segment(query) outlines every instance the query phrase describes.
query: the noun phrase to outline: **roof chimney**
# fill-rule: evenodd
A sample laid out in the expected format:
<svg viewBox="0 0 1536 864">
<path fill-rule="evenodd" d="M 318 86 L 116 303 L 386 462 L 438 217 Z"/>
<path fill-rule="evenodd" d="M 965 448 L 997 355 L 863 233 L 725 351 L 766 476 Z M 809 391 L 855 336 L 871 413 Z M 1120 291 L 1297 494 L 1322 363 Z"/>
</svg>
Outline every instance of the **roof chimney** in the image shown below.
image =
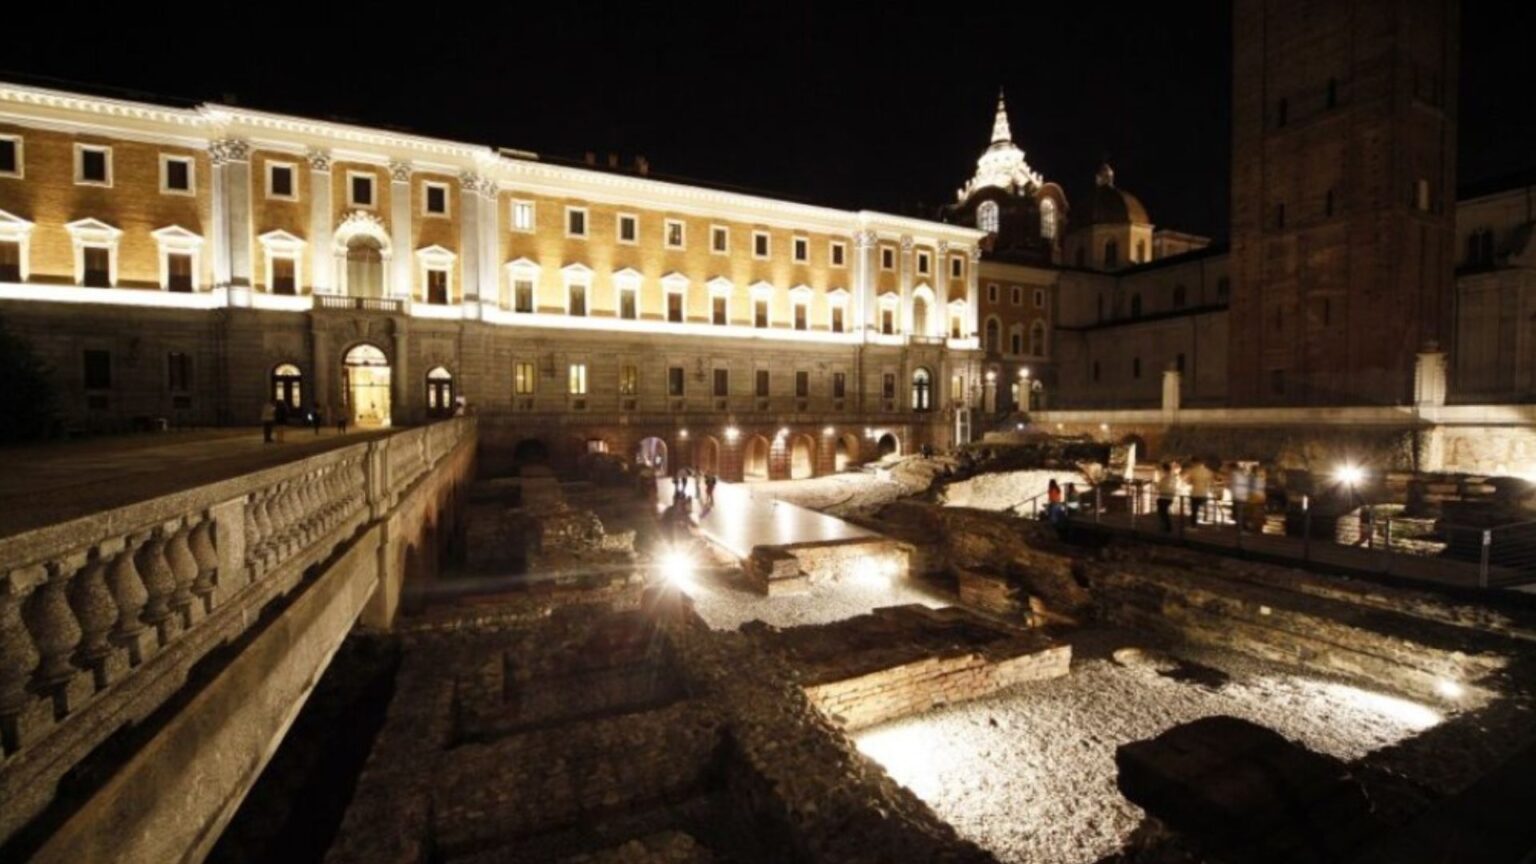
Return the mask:
<svg viewBox="0 0 1536 864">
<path fill-rule="evenodd" d="M 589 166 L 594 166 L 597 164 L 595 151 L 586 151 L 584 157 L 585 164 Z"/>
<path fill-rule="evenodd" d="M 635 170 L 640 176 L 644 177 L 649 175 L 650 165 L 648 159 L 642 155 L 637 155 L 634 162 Z"/>
<path fill-rule="evenodd" d="M 618 168 L 620 160 L 619 158 L 619 154 L 610 152 L 607 157 L 607 164 L 609 168 Z"/>
</svg>

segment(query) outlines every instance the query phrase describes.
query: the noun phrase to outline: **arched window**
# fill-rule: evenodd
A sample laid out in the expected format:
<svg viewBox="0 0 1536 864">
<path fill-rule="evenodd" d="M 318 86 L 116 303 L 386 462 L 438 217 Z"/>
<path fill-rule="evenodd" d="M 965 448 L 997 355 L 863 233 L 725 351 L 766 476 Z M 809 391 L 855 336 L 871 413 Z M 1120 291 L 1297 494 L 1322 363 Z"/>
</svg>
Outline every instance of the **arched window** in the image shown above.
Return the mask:
<svg viewBox="0 0 1536 864">
<path fill-rule="evenodd" d="M 1010 331 L 1010 353 L 1014 355 L 1019 355 L 1023 353 L 1023 333 L 1016 324 Z"/>
<path fill-rule="evenodd" d="M 271 397 L 273 401 L 286 404 L 291 408 L 299 408 L 302 404 L 302 373 L 296 365 L 289 363 L 284 363 L 275 367 L 271 374 Z"/>
<path fill-rule="evenodd" d="M 1057 233 L 1057 210 L 1053 199 L 1047 197 L 1041 199 L 1039 207 L 1040 217 L 1040 233 L 1043 238 L 1054 239 Z"/>
<path fill-rule="evenodd" d="M 1106 241 L 1104 248 L 1104 266 L 1108 268 L 1118 266 L 1118 244 L 1116 240 L 1111 239 Z"/>
<path fill-rule="evenodd" d="M 1185 285 L 1181 284 L 1177 284 L 1174 288 L 1173 293 L 1173 306 L 1176 308 L 1181 308 L 1186 304 L 1187 294 Z"/>
<path fill-rule="evenodd" d="M 1000 337 L 1000 327 L 997 318 L 989 318 L 986 323 L 985 328 L 985 348 L 988 353 L 997 353 L 999 349 Z"/>
<path fill-rule="evenodd" d="M 931 410 L 931 373 L 924 367 L 919 367 L 914 372 L 912 378 L 912 411 L 926 412 Z"/>
<path fill-rule="evenodd" d="M 428 415 L 436 417 L 452 416 L 454 408 L 454 394 L 453 375 L 445 368 L 440 366 L 432 369 L 426 375 Z"/>
<path fill-rule="evenodd" d="M 1132 317 L 1140 317 L 1142 313 L 1142 303 L 1141 296 L 1139 293 L 1133 295 L 1131 299 L 1130 313 Z"/>
<path fill-rule="evenodd" d="M 1045 356 L 1046 350 L 1045 346 L 1046 336 L 1045 324 L 1041 321 L 1037 320 L 1031 325 L 1030 336 L 1030 355 L 1037 357 L 1041 357 Z"/>
<path fill-rule="evenodd" d="M 999 209 L 996 201 L 984 201 L 977 207 L 977 227 L 981 230 L 994 234 L 998 232 L 999 224 Z"/>
</svg>

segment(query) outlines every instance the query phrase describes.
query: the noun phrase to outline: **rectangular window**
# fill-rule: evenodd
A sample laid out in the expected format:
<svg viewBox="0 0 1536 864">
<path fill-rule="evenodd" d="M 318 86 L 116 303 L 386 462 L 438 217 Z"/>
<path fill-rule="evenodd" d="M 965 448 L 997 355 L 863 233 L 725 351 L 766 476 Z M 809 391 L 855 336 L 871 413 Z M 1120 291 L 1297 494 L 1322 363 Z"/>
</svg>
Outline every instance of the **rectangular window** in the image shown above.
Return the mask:
<svg viewBox="0 0 1536 864">
<path fill-rule="evenodd" d="M 441 269 L 430 269 L 426 271 L 427 283 L 427 303 L 437 305 L 445 305 L 449 302 L 448 293 L 448 271 Z"/>
<path fill-rule="evenodd" d="M 617 236 L 620 243 L 634 246 L 638 241 L 638 217 L 632 214 L 619 214 L 617 218 Z"/>
<path fill-rule="evenodd" d="M 514 366 L 514 394 L 519 395 L 532 395 L 535 391 L 535 365 L 531 362 L 516 362 Z"/>
<path fill-rule="evenodd" d="M 193 289 L 193 260 L 191 255 L 170 253 L 166 255 L 167 278 L 167 291 L 190 293 Z"/>
<path fill-rule="evenodd" d="M 951 317 L 950 338 L 955 339 L 960 339 L 962 331 L 962 320 L 960 316 L 956 315 Z"/>
<path fill-rule="evenodd" d="M 173 392 L 185 392 L 191 389 L 191 359 L 188 354 L 181 352 L 169 352 L 167 356 L 167 377 L 168 389 Z"/>
<path fill-rule="evenodd" d="M 619 314 L 622 319 L 631 320 L 637 319 L 637 290 L 633 289 L 621 289 L 620 294 L 620 307 Z"/>
<path fill-rule="evenodd" d="M 835 399 L 841 399 L 845 398 L 846 390 L 846 374 L 840 371 L 833 373 L 832 386 L 832 394 Z"/>
<path fill-rule="evenodd" d="M 449 212 L 449 193 L 447 184 L 429 182 L 424 184 L 424 214 L 430 216 L 447 216 Z"/>
<path fill-rule="evenodd" d="M 728 324 L 728 299 L 723 296 L 716 296 L 712 298 L 712 320 L 713 324 L 723 326 Z"/>
<path fill-rule="evenodd" d="M 289 200 L 297 200 L 295 165 L 285 163 L 269 163 L 267 165 L 267 197 L 272 199 Z"/>
<path fill-rule="evenodd" d="M 587 234 L 587 208 L 571 207 L 566 207 L 566 236 L 572 238 L 585 238 Z"/>
<path fill-rule="evenodd" d="M 685 225 L 681 220 L 669 220 L 664 222 L 664 239 L 666 248 L 673 249 L 685 249 Z"/>
<path fill-rule="evenodd" d="M 726 397 L 729 393 L 729 373 L 727 369 L 718 368 L 713 370 L 713 392 L 716 397 Z"/>
<path fill-rule="evenodd" d="M 756 397 L 768 397 L 770 394 L 770 370 L 760 369 L 756 370 L 755 393 Z"/>
<path fill-rule="evenodd" d="M 1416 181 L 1414 189 L 1414 204 L 1415 208 L 1422 212 L 1429 212 L 1431 208 L 1430 188 L 1429 181 L 1425 179 L 1420 179 Z"/>
<path fill-rule="evenodd" d="M 669 367 L 668 372 L 668 395 L 674 397 L 682 397 L 685 393 L 685 370 L 681 367 Z"/>
<path fill-rule="evenodd" d="M 964 265 L 963 258 L 956 256 L 952 256 L 950 260 L 950 272 L 951 278 L 962 278 L 964 274 Z"/>
<path fill-rule="evenodd" d="M 619 391 L 620 395 L 632 396 L 638 394 L 638 368 L 634 365 L 627 364 L 621 366 L 619 384 Z"/>
<path fill-rule="evenodd" d="M 514 311 L 521 313 L 532 313 L 534 309 L 534 284 L 531 279 L 519 278 L 514 281 L 513 289 L 514 299 Z"/>
<path fill-rule="evenodd" d="M 881 333 L 885 335 L 894 335 L 895 331 L 894 324 L 894 310 L 889 308 L 881 309 Z"/>
<path fill-rule="evenodd" d="M 831 266 L 840 268 L 846 266 L 846 243 L 839 241 L 831 241 L 829 244 L 829 254 Z"/>
<path fill-rule="evenodd" d="M 882 390 L 883 398 L 888 399 L 894 399 L 896 391 L 896 376 L 892 373 L 884 373 L 882 381 Z"/>
<path fill-rule="evenodd" d="M 678 291 L 667 291 L 667 321 L 675 323 L 680 323 L 684 321 L 684 296 L 682 292 Z"/>
<path fill-rule="evenodd" d="M 798 398 L 807 398 L 809 394 L 809 372 L 802 370 L 796 371 L 795 386 L 795 393 Z"/>
<path fill-rule="evenodd" d="M 573 363 L 569 365 L 568 390 L 570 395 L 578 396 L 587 394 L 587 363 Z"/>
<path fill-rule="evenodd" d="M 111 157 L 111 148 L 106 146 L 84 145 L 75 145 L 76 171 L 75 183 L 82 185 L 112 186 Z"/>
<path fill-rule="evenodd" d="M 765 259 L 769 257 L 771 253 L 771 244 L 769 232 L 755 231 L 753 234 L 753 252 L 754 258 Z"/>
<path fill-rule="evenodd" d="M 1285 204 L 1281 202 L 1275 205 L 1274 212 L 1274 221 L 1276 229 L 1283 229 L 1285 226 Z"/>
<path fill-rule="evenodd" d="M 534 225 L 535 221 L 534 201 L 514 200 L 511 204 L 511 223 L 514 231 L 522 233 L 532 233 L 535 229 Z"/>
<path fill-rule="evenodd" d="M 808 261 L 809 253 L 808 254 L 809 241 L 805 238 L 797 237 L 793 239 L 793 258 L 795 262 L 804 263 Z"/>
<path fill-rule="evenodd" d="M 998 303 L 999 297 L 999 286 L 994 283 L 989 283 L 988 288 L 988 302 L 994 304 Z"/>
<path fill-rule="evenodd" d="M 296 295 L 296 261 L 292 258 L 272 258 L 272 264 L 271 289 L 272 293 L 282 295 Z"/>
<path fill-rule="evenodd" d="M 374 207 L 374 176 L 370 174 L 354 173 L 349 173 L 349 199 L 351 206 L 369 208 Z"/>
<path fill-rule="evenodd" d="M 189 157 L 161 155 L 161 192 L 165 194 L 174 194 L 189 195 L 194 194 L 194 184 L 193 160 Z"/>
<path fill-rule="evenodd" d="M 110 277 L 110 250 L 100 247 L 87 247 L 82 250 L 83 268 L 83 277 L 82 284 L 87 287 L 93 287 L 106 288 L 111 286 Z"/>
<path fill-rule="evenodd" d="M 711 252 L 717 254 L 727 254 L 729 251 L 729 233 L 727 228 L 723 226 L 712 226 L 711 231 Z"/>
<path fill-rule="evenodd" d="M 583 283 L 571 283 L 568 289 L 568 314 L 575 316 L 587 316 L 587 286 Z"/>
<path fill-rule="evenodd" d="M 881 252 L 881 269 L 887 271 L 894 270 L 894 248 L 882 245 L 880 252 Z"/>
<path fill-rule="evenodd" d="M 806 303 L 796 303 L 794 306 L 794 329 L 803 331 L 808 329 L 808 308 Z"/>
<path fill-rule="evenodd" d="M 108 350 L 88 349 L 83 351 L 84 379 L 84 388 L 90 390 L 104 390 L 111 388 L 111 355 Z"/>
<path fill-rule="evenodd" d="M 1015 286 L 1010 289 L 1010 296 L 1011 304 L 1017 306 L 1022 305 L 1022 297 L 1023 295 L 1022 288 Z"/>
<path fill-rule="evenodd" d="M 765 299 L 758 299 L 753 302 L 754 310 L 754 327 L 761 329 L 769 327 L 769 302 Z"/>
<path fill-rule="evenodd" d="M 931 266 L 929 253 L 925 251 L 919 251 L 917 254 L 917 272 L 921 275 L 929 275 Z"/>
<path fill-rule="evenodd" d="M 13 241 L 0 241 L 0 282 L 22 282 L 20 263 L 20 244 Z"/>
<path fill-rule="evenodd" d="M 22 139 L 15 136 L 0 136 L 0 177 L 20 178 L 24 176 L 22 157 Z"/>
<path fill-rule="evenodd" d="M 835 333 L 840 333 L 844 332 L 845 328 L 844 324 L 845 310 L 842 305 L 838 305 L 831 308 L 831 330 Z"/>
</svg>

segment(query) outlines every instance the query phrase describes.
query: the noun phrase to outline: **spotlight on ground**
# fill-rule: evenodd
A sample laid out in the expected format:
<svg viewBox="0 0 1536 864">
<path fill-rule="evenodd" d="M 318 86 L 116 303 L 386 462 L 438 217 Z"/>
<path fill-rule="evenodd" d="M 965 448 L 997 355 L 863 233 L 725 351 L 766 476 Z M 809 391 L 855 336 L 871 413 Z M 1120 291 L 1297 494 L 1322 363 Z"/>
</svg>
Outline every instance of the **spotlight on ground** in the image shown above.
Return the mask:
<svg viewBox="0 0 1536 864">
<path fill-rule="evenodd" d="M 860 558 L 855 566 L 854 579 L 857 584 L 868 587 L 890 587 L 895 568 L 891 563 L 868 557 Z"/>
<path fill-rule="evenodd" d="M 1441 679 L 1436 683 L 1435 688 L 1437 693 L 1444 698 L 1450 700 L 1459 700 L 1465 695 L 1465 689 L 1461 684 L 1453 680 L 1447 679 Z"/>
<path fill-rule="evenodd" d="M 1344 464 L 1337 468 L 1334 475 L 1336 480 L 1341 483 L 1351 487 L 1356 486 L 1361 483 L 1364 478 L 1364 470 L 1357 465 L 1349 464 Z"/>
<path fill-rule="evenodd" d="M 696 565 L 692 556 L 684 550 L 674 548 L 668 550 L 661 556 L 660 569 L 663 576 L 669 584 L 681 590 L 691 590 L 696 587 L 694 578 Z"/>
</svg>

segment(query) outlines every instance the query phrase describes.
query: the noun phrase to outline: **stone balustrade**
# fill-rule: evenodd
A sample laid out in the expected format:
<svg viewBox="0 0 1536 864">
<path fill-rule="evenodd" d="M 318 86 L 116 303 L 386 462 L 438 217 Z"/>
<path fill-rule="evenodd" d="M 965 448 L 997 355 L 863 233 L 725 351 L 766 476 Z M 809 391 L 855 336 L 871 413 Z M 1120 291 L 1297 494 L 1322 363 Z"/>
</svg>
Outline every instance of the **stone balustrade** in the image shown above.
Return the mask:
<svg viewBox="0 0 1536 864">
<path fill-rule="evenodd" d="M 51 802 L 57 782 L 112 734 L 145 720 L 181 687 L 194 667 L 217 647 L 233 642 L 260 620 L 262 610 L 297 586 L 309 569 L 328 560 L 366 525 L 388 512 L 407 490 L 474 432 L 472 419 L 458 418 L 337 449 L 275 467 L 32 531 L 0 540 L 0 801 L 0 844 Z"/>
</svg>

